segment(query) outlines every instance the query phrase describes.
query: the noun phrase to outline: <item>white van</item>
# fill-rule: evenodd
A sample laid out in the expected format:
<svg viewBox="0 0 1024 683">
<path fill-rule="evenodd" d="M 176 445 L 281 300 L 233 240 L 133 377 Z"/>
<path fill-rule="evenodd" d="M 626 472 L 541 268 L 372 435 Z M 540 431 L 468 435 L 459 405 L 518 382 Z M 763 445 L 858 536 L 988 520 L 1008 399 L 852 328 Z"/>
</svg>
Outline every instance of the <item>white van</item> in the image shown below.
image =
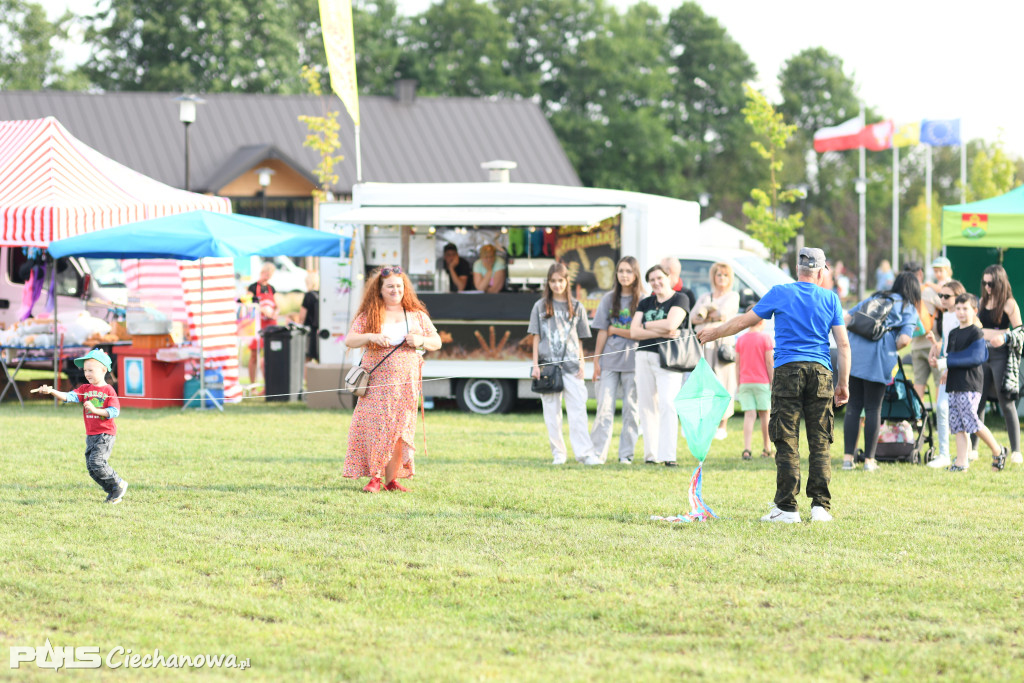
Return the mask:
<svg viewBox="0 0 1024 683">
<path fill-rule="evenodd" d="M 98 259 L 69 258 L 58 260 L 58 271 L 56 287 L 58 312 L 87 309 L 94 317 L 106 319 L 111 306 L 125 307 L 127 296 L 125 277 L 118 261 L 114 259 Z M 28 260 L 23 247 L 0 247 L 0 325 L 7 327 L 16 322 L 22 303 L 26 280 L 24 271 Z M 37 314 L 46 309 L 48 295 L 45 288 L 32 311 Z"/>
<path fill-rule="evenodd" d="M 754 253 L 739 249 L 707 248 L 695 247 L 687 250 L 684 255 L 678 255 L 681 266 L 680 278 L 685 286 L 692 290 L 697 298 L 710 291 L 710 267 L 717 262 L 722 262 L 731 266 L 734 272 L 734 290 L 740 294 L 740 312 L 758 301 L 775 285 L 793 282 L 793 278 L 776 266 Z"/>
</svg>

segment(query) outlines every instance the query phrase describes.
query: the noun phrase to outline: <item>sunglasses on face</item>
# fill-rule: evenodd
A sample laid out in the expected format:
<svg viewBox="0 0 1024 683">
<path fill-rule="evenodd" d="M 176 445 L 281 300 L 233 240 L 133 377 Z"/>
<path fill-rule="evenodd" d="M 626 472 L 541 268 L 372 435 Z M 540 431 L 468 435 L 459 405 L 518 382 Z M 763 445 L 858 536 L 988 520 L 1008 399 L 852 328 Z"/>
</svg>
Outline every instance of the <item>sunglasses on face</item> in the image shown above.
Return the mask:
<svg viewBox="0 0 1024 683">
<path fill-rule="evenodd" d="M 388 277 L 392 275 L 399 275 L 403 273 L 401 267 L 397 266 L 389 266 L 381 269 L 380 273 L 381 277 Z"/>
<path fill-rule="evenodd" d="M 995 283 L 991 280 L 983 280 L 982 283 L 984 287 L 992 287 Z"/>
<path fill-rule="evenodd" d="M 940 294 L 938 295 L 940 299 L 949 299 L 953 298 L 953 295 L 947 294 Z"/>
</svg>

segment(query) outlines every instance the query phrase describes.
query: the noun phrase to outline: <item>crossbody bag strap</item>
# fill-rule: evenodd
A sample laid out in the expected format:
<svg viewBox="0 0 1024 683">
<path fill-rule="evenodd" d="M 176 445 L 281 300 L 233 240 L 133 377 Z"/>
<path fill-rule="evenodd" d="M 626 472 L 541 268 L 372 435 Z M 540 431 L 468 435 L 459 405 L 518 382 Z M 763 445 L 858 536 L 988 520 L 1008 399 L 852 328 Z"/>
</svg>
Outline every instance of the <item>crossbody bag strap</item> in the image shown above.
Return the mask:
<svg viewBox="0 0 1024 683">
<path fill-rule="evenodd" d="M 372 369 L 368 371 L 368 374 L 372 374 L 385 360 L 402 346 L 401 342 L 400 344 L 394 346 L 391 351 L 388 352 Z M 405 312 L 405 320 L 408 334 L 409 329 L 408 316 L 407 312 Z"/>
</svg>

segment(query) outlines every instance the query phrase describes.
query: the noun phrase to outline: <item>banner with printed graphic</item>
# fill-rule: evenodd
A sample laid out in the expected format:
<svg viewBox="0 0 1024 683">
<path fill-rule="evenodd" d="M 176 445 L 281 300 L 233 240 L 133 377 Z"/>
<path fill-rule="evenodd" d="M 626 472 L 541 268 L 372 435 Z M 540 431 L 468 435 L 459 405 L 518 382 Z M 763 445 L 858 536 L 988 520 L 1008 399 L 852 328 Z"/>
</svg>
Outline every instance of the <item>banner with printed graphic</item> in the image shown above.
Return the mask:
<svg viewBox="0 0 1024 683">
<path fill-rule="evenodd" d="M 332 88 L 345 106 L 356 126 L 360 126 L 360 117 L 357 85 L 351 0 L 319 0 L 322 31 Z"/>
</svg>

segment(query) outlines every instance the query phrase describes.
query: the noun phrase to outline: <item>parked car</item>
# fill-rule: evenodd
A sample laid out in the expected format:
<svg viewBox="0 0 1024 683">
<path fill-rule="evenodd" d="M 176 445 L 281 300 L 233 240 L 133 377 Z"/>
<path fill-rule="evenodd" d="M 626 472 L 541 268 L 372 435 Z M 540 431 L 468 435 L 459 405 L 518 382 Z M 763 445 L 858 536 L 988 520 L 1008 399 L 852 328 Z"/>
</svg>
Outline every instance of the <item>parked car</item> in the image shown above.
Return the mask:
<svg viewBox="0 0 1024 683">
<path fill-rule="evenodd" d="M 277 269 L 270 281 L 270 285 L 279 293 L 293 292 L 307 292 L 306 282 L 307 270 L 298 266 L 288 256 L 280 256 L 271 259 Z"/>
<path fill-rule="evenodd" d="M 793 282 L 793 278 L 776 266 L 753 253 L 738 249 L 704 248 L 693 248 L 679 258 L 681 269 L 680 277 L 684 285 L 692 290 L 697 298 L 710 291 L 711 287 L 709 275 L 711 266 L 717 262 L 727 263 L 734 271 L 734 290 L 740 293 L 740 312 L 744 311 L 747 306 L 755 303 L 775 285 Z"/>
</svg>

